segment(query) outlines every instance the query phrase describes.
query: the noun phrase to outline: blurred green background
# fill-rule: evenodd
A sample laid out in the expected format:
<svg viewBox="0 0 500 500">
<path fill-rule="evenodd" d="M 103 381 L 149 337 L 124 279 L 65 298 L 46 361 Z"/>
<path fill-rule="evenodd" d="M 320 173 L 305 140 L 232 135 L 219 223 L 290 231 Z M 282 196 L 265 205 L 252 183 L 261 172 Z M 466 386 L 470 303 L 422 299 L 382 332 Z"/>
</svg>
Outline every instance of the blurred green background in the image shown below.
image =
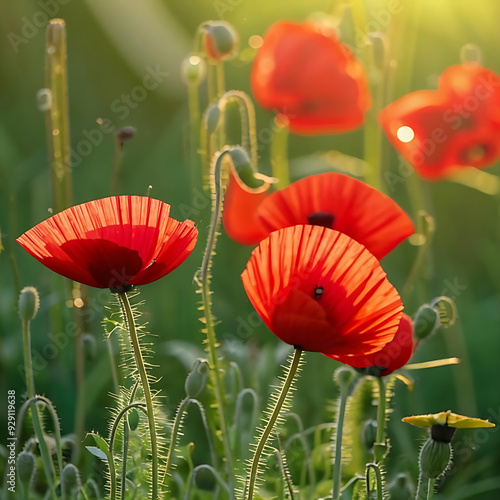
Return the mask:
<svg viewBox="0 0 500 500">
<path fill-rule="evenodd" d="M 172 217 L 194 219 L 200 230 L 199 242 L 191 257 L 175 273 L 143 289 L 145 319 L 154 335 L 156 371 L 172 411 L 183 396 L 185 375 L 202 342 L 193 277 L 200 263 L 209 218 L 208 203 L 189 188 L 189 142 L 187 92 L 179 74 L 180 61 L 189 53 L 197 26 L 205 20 L 222 18 L 234 24 L 240 38 L 240 50 L 247 48 L 250 35 L 263 35 L 270 24 L 280 19 L 303 20 L 313 12 L 330 9 L 330 2 L 318 0 L 196 0 L 124 0 L 18 0 L 2 3 L 0 10 L 0 225 L 4 247 L 12 249 L 20 267 L 22 286 L 36 285 L 41 297 L 41 311 L 32 325 L 33 349 L 42 356 L 35 380 L 38 393 L 45 393 L 57 406 L 64 434 L 72 431 L 74 404 L 74 351 L 71 339 L 48 363 L 43 350 L 59 331 L 49 312 L 64 300 L 60 280 L 15 245 L 14 238 L 50 215 L 51 193 L 43 113 L 36 108 L 36 92 L 44 86 L 44 27 L 49 17 L 62 17 L 67 21 L 71 138 L 74 149 L 91 135 L 96 144 L 73 167 L 74 201 L 79 203 L 109 195 L 115 136 L 96 132 L 98 118 L 109 118 L 117 129 L 131 124 L 138 133 L 125 147 L 120 191 L 124 194 L 145 194 L 151 184 L 151 195 L 172 205 Z M 500 329 L 499 199 L 457 184 L 447 181 L 421 184 L 428 208 L 435 218 L 437 231 L 426 267 L 426 275 L 405 306 L 412 315 L 420 304 L 444 293 L 456 300 L 460 318 L 455 326 L 434 336 L 413 356 L 415 361 L 467 354 L 463 365 L 414 372 L 415 387 L 411 394 L 398 382 L 395 412 L 390 423 L 398 462 L 395 471 L 411 467 L 422 433 L 412 429 L 400 430 L 400 416 L 451 410 L 500 423 L 499 371 Z M 412 89 L 434 88 L 439 74 L 448 66 L 459 62 L 460 47 L 473 42 L 483 49 L 485 66 L 499 73 L 498 38 L 500 3 L 495 0 L 419 0 L 420 15 L 409 21 L 418 24 Z M 252 249 L 236 245 L 222 233 L 214 263 L 214 312 L 221 321 L 217 333 L 221 340 L 239 336 L 252 310 L 239 278 Z M 22 364 L 21 334 L 8 251 L 0 253 L 0 436 L 5 428 L 6 390 L 16 388 L 19 404 L 24 388 L 18 369 Z M 485 433 L 466 431 L 455 439 L 468 439 L 475 448 L 474 457 L 457 454 L 459 468 L 442 489 L 447 498 L 497 499 L 500 489 L 467 497 L 467 484 L 500 476 L 500 433 L 495 429 Z M 309 426 L 329 419 L 326 401 L 336 396 L 332 376 L 336 364 L 320 355 L 310 353 L 299 384 L 294 409 Z M 97 355 L 86 364 L 92 382 L 92 406 L 87 409 L 86 428 L 105 432 L 112 379 L 106 365 L 102 329 L 98 324 L 105 311 L 97 313 L 92 334 L 96 339 Z M 264 346 L 279 342 L 261 325 L 239 344 L 227 346 L 233 358 L 241 357 L 248 382 L 257 378 L 257 365 L 265 388 L 279 370 L 278 355 Z M 362 131 L 348 134 L 310 138 L 291 136 L 290 158 L 331 150 L 362 157 Z M 382 262 L 392 282 L 401 288 L 417 250 L 406 241 Z M 249 92 L 251 62 L 238 57 L 226 66 L 227 87 Z M 141 83 L 149 68 L 160 69 L 159 87 L 131 106 L 119 108 L 119 101 Z M 258 108 L 260 170 L 269 174 L 269 140 L 265 130 L 271 126 L 273 114 Z M 415 218 L 404 181 L 389 193 Z M 386 144 L 386 168 L 396 172 L 398 160 Z M 174 357 L 172 339 L 191 343 L 193 353 L 184 348 Z M 386 1 L 365 0 L 374 17 Z M 90 291 L 100 304 L 107 302 L 106 293 Z M 487 171 L 500 175 L 498 164 Z M 204 203 L 193 207 L 192 197 Z"/>
</svg>

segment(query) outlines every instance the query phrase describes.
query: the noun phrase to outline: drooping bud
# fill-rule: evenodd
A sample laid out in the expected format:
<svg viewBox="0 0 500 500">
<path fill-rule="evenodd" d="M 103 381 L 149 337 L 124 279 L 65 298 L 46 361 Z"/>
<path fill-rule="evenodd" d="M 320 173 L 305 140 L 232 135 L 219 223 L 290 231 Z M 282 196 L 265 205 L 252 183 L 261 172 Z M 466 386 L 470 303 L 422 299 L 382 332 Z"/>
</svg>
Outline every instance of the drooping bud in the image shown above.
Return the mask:
<svg viewBox="0 0 500 500">
<path fill-rule="evenodd" d="M 115 134 L 121 145 L 123 146 L 124 142 L 125 142 L 133 138 L 136 132 L 135 128 L 131 126 L 126 126 L 119 129 L 115 132 Z"/>
<path fill-rule="evenodd" d="M 18 456 L 16 464 L 18 478 L 22 485 L 24 490 L 28 490 L 30 483 L 33 479 L 36 469 L 36 462 L 35 457 L 33 453 L 28 451 L 22 451 Z"/>
<path fill-rule="evenodd" d="M 214 103 L 216 104 L 211 105 L 206 112 L 205 117 L 205 126 L 209 134 L 213 134 L 216 130 L 218 126 L 220 118 L 220 112 L 219 103 Z"/>
<path fill-rule="evenodd" d="M 435 332 L 440 327 L 440 319 L 438 311 L 435 308 L 428 304 L 423 304 L 418 310 L 414 319 L 414 337 L 418 340 L 422 340 Z"/>
<path fill-rule="evenodd" d="M 199 56 L 195 54 L 191 54 L 182 61 L 181 68 L 181 75 L 183 80 L 186 85 L 199 85 L 204 79 L 206 75 L 206 64 L 204 60 Z"/>
<path fill-rule="evenodd" d="M 363 445 L 364 445 L 367 451 L 371 451 L 376 441 L 377 427 L 377 423 L 374 419 L 369 419 L 364 422 L 361 436 Z"/>
<path fill-rule="evenodd" d="M 438 477 L 444 473 L 450 463 L 451 455 L 451 445 L 447 442 L 437 441 L 430 437 L 423 446 L 420 453 L 420 470 L 427 478 L 434 479 Z"/>
<path fill-rule="evenodd" d="M 32 287 L 26 287 L 21 290 L 18 301 L 18 309 L 21 319 L 28 321 L 34 319 L 38 311 L 40 303 L 39 296 L 36 288 Z"/>
<path fill-rule="evenodd" d="M 347 392 L 349 389 L 356 376 L 355 371 L 349 367 L 345 366 L 340 366 L 334 373 L 334 380 L 339 387 L 341 392 Z"/>
<path fill-rule="evenodd" d="M 192 370 L 188 375 L 186 379 L 185 386 L 186 395 L 191 398 L 196 398 L 202 391 L 206 385 L 206 381 L 208 376 L 209 368 L 207 361 L 203 359 L 196 360 Z"/>
<path fill-rule="evenodd" d="M 252 188 L 260 187 L 264 182 L 260 179 L 255 178 L 255 172 L 251 163 L 250 157 L 244 149 L 240 147 L 234 147 L 230 149 L 229 153 L 237 173 L 242 182 L 243 182 L 248 186 Z"/>
<path fill-rule="evenodd" d="M 238 43 L 238 38 L 235 30 L 227 21 L 212 21 L 202 25 L 203 33 L 204 47 L 207 54 L 212 60 L 225 60 L 231 57 L 236 50 Z"/>
<path fill-rule="evenodd" d="M 430 304 L 433 307 L 438 311 L 440 324 L 443 328 L 447 328 L 454 325 L 458 316 L 457 309 L 454 301 L 450 298 L 446 296 L 440 296 L 432 300 Z"/>
</svg>

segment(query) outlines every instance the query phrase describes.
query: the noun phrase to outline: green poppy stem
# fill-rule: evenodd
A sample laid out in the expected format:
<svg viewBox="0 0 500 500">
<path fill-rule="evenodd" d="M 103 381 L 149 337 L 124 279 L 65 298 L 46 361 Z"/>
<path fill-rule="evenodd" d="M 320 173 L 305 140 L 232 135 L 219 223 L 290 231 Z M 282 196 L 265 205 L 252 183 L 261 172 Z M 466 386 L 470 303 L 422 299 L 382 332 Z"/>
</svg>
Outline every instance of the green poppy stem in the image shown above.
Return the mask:
<svg viewBox="0 0 500 500">
<path fill-rule="evenodd" d="M 340 395 L 339 410 L 337 418 L 336 436 L 335 445 L 335 455 L 333 471 L 333 477 L 332 500 L 339 500 L 341 493 L 342 458 L 342 448 L 343 430 L 346 410 L 348 395 L 348 387 L 340 386 Z"/>
<path fill-rule="evenodd" d="M 296 348 L 289 368 L 277 399 L 265 427 L 259 440 L 251 463 L 250 474 L 247 491 L 245 499 L 253 500 L 254 496 L 259 462 L 267 441 L 274 428 L 280 414 L 281 409 L 291 386 L 300 363 L 301 356 L 303 352 L 300 348 Z"/>
<path fill-rule="evenodd" d="M 128 331 L 138 372 L 143 390 L 146 406 L 151 444 L 152 464 L 152 491 L 151 500 L 156 500 L 158 497 L 158 448 L 155 418 L 151 390 L 149 384 L 149 380 L 141 350 L 134 318 L 130 302 L 126 292 L 117 294 L 122 308 L 124 318 Z"/>
<path fill-rule="evenodd" d="M 378 377 L 377 379 L 379 391 L 377 417 L 377 428 L 376 441 L 374 445 L 374 462 L 379 465 L 383 460 L 386 449 L 385 435 L 386 417 L 386 387 L 384 377 Z"/>
<path fill-rule="evenodd" d="M 429 478 L 428 483 L 428 487 L 427 500 L 432 500 L 434 496 L 434 491 L 436 478 Z"/>
<path fill-rule="evenodd" d="M 274 121 L 273 132 L 271 146 L 271 159 L 272 173 L 278 180 L 276 185 L 277 189 L 282 189 L 286 187 L 290 184 L 290 180 L 288 156 L 288 150 L 289 128 L 287 123 L 284 123 L 285 118 L 277 116 Z"/>
</svg>

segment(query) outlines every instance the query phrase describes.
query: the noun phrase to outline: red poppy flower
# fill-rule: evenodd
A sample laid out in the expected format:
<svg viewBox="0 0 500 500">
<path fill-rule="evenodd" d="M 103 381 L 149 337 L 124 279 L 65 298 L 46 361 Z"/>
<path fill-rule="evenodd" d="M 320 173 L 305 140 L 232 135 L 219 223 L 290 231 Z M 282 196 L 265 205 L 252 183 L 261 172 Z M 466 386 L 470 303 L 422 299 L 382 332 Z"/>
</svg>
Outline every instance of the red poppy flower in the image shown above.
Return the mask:
<svg viewBox="0 0 500 500">
<path fill-rule="evenodd" d="M 333 31 L 309 22 L 302 24 L 287 22 L 278 22 L 270 27 L 254 60 L 251 76 L 251 85 L 255 98 L 262 107 L 274 110 L 286 116 L 291 130 L 299 134 L 316 134 L 346 132 L 360 127 L 363 123 L 365 111 L 371 106 L 367 81 L 363 68 L 347 47 L 340 42 Z"/>
<path fill-rule="evenodd" d="M 225 230 L 229 237 L 240 244 L 247 245 L 255 244 L 267 236 L 267 232 L 263 229 L 254 216 L 256 209 L 268 195 L 268 190 L 271 185 L 270 178 L 257 174 L 254 175 L 264 181 L 263 184 L 255 189 L 248 186 L 242 181 L 232 165 L 230 167 L 228 185 L 224 199 L 223 222 Z"/>
<path fill-rule="evenodd" d="M 16 239 L 21 246 L 44 265 L 58 274 L 87 285 L 99 288 L 110 288 L 114 291 L 123 291 L 134 285 L 142 285 L 155 281 L 169 273 L 184 261 L 193 249 L 197 238 L 197 231 L 192 221 L 179 222 L 169 217 L 170 206 L 158 200 L 136 196 L 117 196 L 93 201 L 69 208 L 40 223 Z"/>
<path fill-rule="evenodd" d="M 339 173 L 325 173 L 307 177 L 293 183 L 285 189 L 275 192 L 265 199 L 257 208 L 256 218 L 268 233 L 284 227 L 302 224 L 310 224 L 332 228 L 347 235 L 363 245 L 379 260 L 415 231 L 410 218 L 392 199 L 361 181 Z"/>
<path fill-rule="evenodd" d="M 327 228 L 307 225 L 290 227 L 274 232 L 255 249 L 242 275 L 243 285 L 250 300 L 257 312 L 271 331 L 284 342 L 307 350 L 342 356 L 366 355 L 378 351 L 395 336 L 402 313 L 402 303 L 397 292 L 387 279 L 376 258 L 361 245 L 344 234 Z"/>
<path fill-rule="evenodd" d="M 341 357 L 334 355 L 327 355 L 355 368 L 368 368 L 370 374 L 380 376 L 385 376 L 402 367 L 408 362 L 412 355 L 414 346 L 413 337 L 413 323 L 409 315 L 403 314 L 400 321 L 398 329 L 393 339 L 380 350 L 371 354 L 361 356 Z"/>
<path fill-rule="evenodd" d="M 379 120 L 392 144 L 397 150 L 416 170 L 422 177 L 431 180 L 438 180 L 464 167 L 471 166 L 479 168 L 490 165 L 500 158 L 500 77 L 476 63 L 468 63 L 451 67 L 442 72 L 437 91 L 421 90 L 405 95 L 382 110 L 379 115 Z"/>
</svg>

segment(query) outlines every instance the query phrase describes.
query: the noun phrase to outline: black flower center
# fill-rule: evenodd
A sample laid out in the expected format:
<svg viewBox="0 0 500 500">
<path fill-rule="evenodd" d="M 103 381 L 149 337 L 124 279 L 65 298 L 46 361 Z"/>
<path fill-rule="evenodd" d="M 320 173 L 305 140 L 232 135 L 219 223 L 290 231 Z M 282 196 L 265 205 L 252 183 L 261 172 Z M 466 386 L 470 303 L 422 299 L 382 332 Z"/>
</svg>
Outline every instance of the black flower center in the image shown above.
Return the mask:
<svg viewBox="0 0 500 500">
<path fill-rule="evenodd" d="M 325 212 L 317 212 L 312 214 L 308 215 L 308 222 L 310 225 L 314 225 L 328 228 L 332 228 L 335 220 L 335 216 L 333 214 Z"/>
</svg>

